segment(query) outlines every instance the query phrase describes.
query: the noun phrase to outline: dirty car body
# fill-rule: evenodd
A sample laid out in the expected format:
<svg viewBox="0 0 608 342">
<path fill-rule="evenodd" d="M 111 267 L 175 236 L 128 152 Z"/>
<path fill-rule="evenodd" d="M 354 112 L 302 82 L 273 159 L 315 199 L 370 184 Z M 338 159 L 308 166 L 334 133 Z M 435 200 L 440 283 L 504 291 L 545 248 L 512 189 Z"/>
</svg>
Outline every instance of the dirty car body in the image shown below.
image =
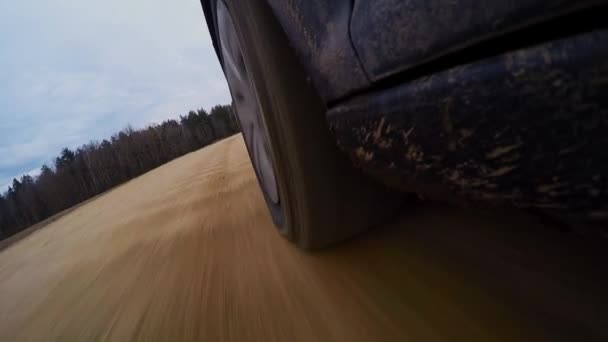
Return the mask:
<svg viewBox="0 0 608 342">
<path fill-rule="evenodd" d="M 608 151 L 608 33 L 605 22 L 608 1 L 527 0 L 495 2 L 431 0 L 355 0 L 266 0 L 284 31 L 316 90 L 327 106 L 327 120 L 339 146 L 357 166 L 391 186 L 431 197 L 454 197 L 469 201 L 539 209 L 578 221 L 605 222 L 608 217 Z M 203 7 L 216 51 L 218 47 L 215 0 L 202 0 Z"/>
</svg>

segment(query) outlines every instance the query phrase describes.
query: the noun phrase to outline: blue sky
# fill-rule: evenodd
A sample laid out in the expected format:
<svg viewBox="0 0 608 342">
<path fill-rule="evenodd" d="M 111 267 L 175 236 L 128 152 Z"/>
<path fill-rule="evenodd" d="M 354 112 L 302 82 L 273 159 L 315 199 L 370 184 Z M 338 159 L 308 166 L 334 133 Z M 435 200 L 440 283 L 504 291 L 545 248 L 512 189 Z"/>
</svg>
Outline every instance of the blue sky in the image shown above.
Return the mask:
<svg viewBox="0 0 608 342">
<path fill-rule="evenodd" d="M 135 128 L 170 118 L 175 118 L 191 109 L 229 103 L 229 92 L 212 47 L 198 0 L 114 0 L 94 1 L 72 0 L 0 0 L 0 192 L 4 192 L 13 178 L 29 172 L 35 174 L 41 165 L 55 157 L 62 147 L 76 147 L 92 140 L 101 140 L 131 124 Z"/>
</svg>

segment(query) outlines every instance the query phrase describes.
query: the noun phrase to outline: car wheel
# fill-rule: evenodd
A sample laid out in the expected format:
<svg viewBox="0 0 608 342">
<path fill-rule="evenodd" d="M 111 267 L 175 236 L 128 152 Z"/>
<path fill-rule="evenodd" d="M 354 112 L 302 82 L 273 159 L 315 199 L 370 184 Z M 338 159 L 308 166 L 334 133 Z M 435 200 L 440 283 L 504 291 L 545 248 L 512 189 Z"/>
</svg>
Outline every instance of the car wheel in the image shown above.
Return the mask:
<svg viewBox="0 0 608 342">
<path fill-rule="evenodd" d="M 242 129 L 244 140 L 264 196 L 274 222 L 282 235 L 305 249 L 321 247 L 356 234 L 382 218 L 377 215 L 393 205 L 394 201 L 382 188 L 361 175 L 337 149 L 335 139 L 331 136 L 325 116 L 326 108 L 315 91 L 309 83 L 281 28 L 267 4 L 258 0 L 218 0 L 216 9 L 219 43 L 224 69 L 232 96 L 236 113 Z"/>
</svg>

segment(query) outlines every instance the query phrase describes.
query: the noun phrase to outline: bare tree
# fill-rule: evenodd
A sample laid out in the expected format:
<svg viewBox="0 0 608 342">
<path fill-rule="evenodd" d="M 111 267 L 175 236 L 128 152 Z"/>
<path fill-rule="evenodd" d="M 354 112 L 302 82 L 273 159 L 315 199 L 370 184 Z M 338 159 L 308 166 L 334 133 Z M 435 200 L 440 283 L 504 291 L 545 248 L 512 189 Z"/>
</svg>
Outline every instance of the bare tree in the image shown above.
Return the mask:
<svg viewBox="0 0 608 342">
<path fill-rule="evenodd" d="M 129 126 L 101 143 L 91 142 L 74 150 L 63 148 L 52 166 L 43 165 L 39 176 L 35 178 L 25 174 L 20 180 L 15 179 L 10 187 L 0 198 L 0 239 L 6 238 L 31 225 L 163 164 L 175 158 L 203 147 L 218 139 L 234 134 L 240 130 L 231 112 L 231 106 L 214 106 L 209 114 L 203 108 L 180 117 L 180 121 L 168 120 L 158 125 L 152 125 L 138 131 Z"/>
</svg>

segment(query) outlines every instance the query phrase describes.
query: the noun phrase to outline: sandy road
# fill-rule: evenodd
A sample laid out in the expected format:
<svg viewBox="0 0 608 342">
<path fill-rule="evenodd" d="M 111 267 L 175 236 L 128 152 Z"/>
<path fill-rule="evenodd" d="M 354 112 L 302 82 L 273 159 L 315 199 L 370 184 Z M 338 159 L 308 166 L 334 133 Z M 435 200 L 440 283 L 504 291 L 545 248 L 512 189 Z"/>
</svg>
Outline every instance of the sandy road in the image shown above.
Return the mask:
<svg viewBox="0 0 608 342">
<path fill-rule="evenodd" d="M 196 341 L 418 341 L 559 340 L 572 341 L 603 340 L 608 336 L 606 282 L 596 275 L 607 274 L 600 247 L 585 245 L 567 234 L 545 231 L 532 218 L 510 214 L 476 213 L 434 206 L 412 208 L 393 226 L 379 229 L 327 251 L 310 254 L 296 249 L 275 233 L 259 191 L 240 136 L 236 136 L 160 167 L 82 206 L 8 248 L 0 253 L 0 341 L 82 341 L 87 340 Z"/>
</svg>

